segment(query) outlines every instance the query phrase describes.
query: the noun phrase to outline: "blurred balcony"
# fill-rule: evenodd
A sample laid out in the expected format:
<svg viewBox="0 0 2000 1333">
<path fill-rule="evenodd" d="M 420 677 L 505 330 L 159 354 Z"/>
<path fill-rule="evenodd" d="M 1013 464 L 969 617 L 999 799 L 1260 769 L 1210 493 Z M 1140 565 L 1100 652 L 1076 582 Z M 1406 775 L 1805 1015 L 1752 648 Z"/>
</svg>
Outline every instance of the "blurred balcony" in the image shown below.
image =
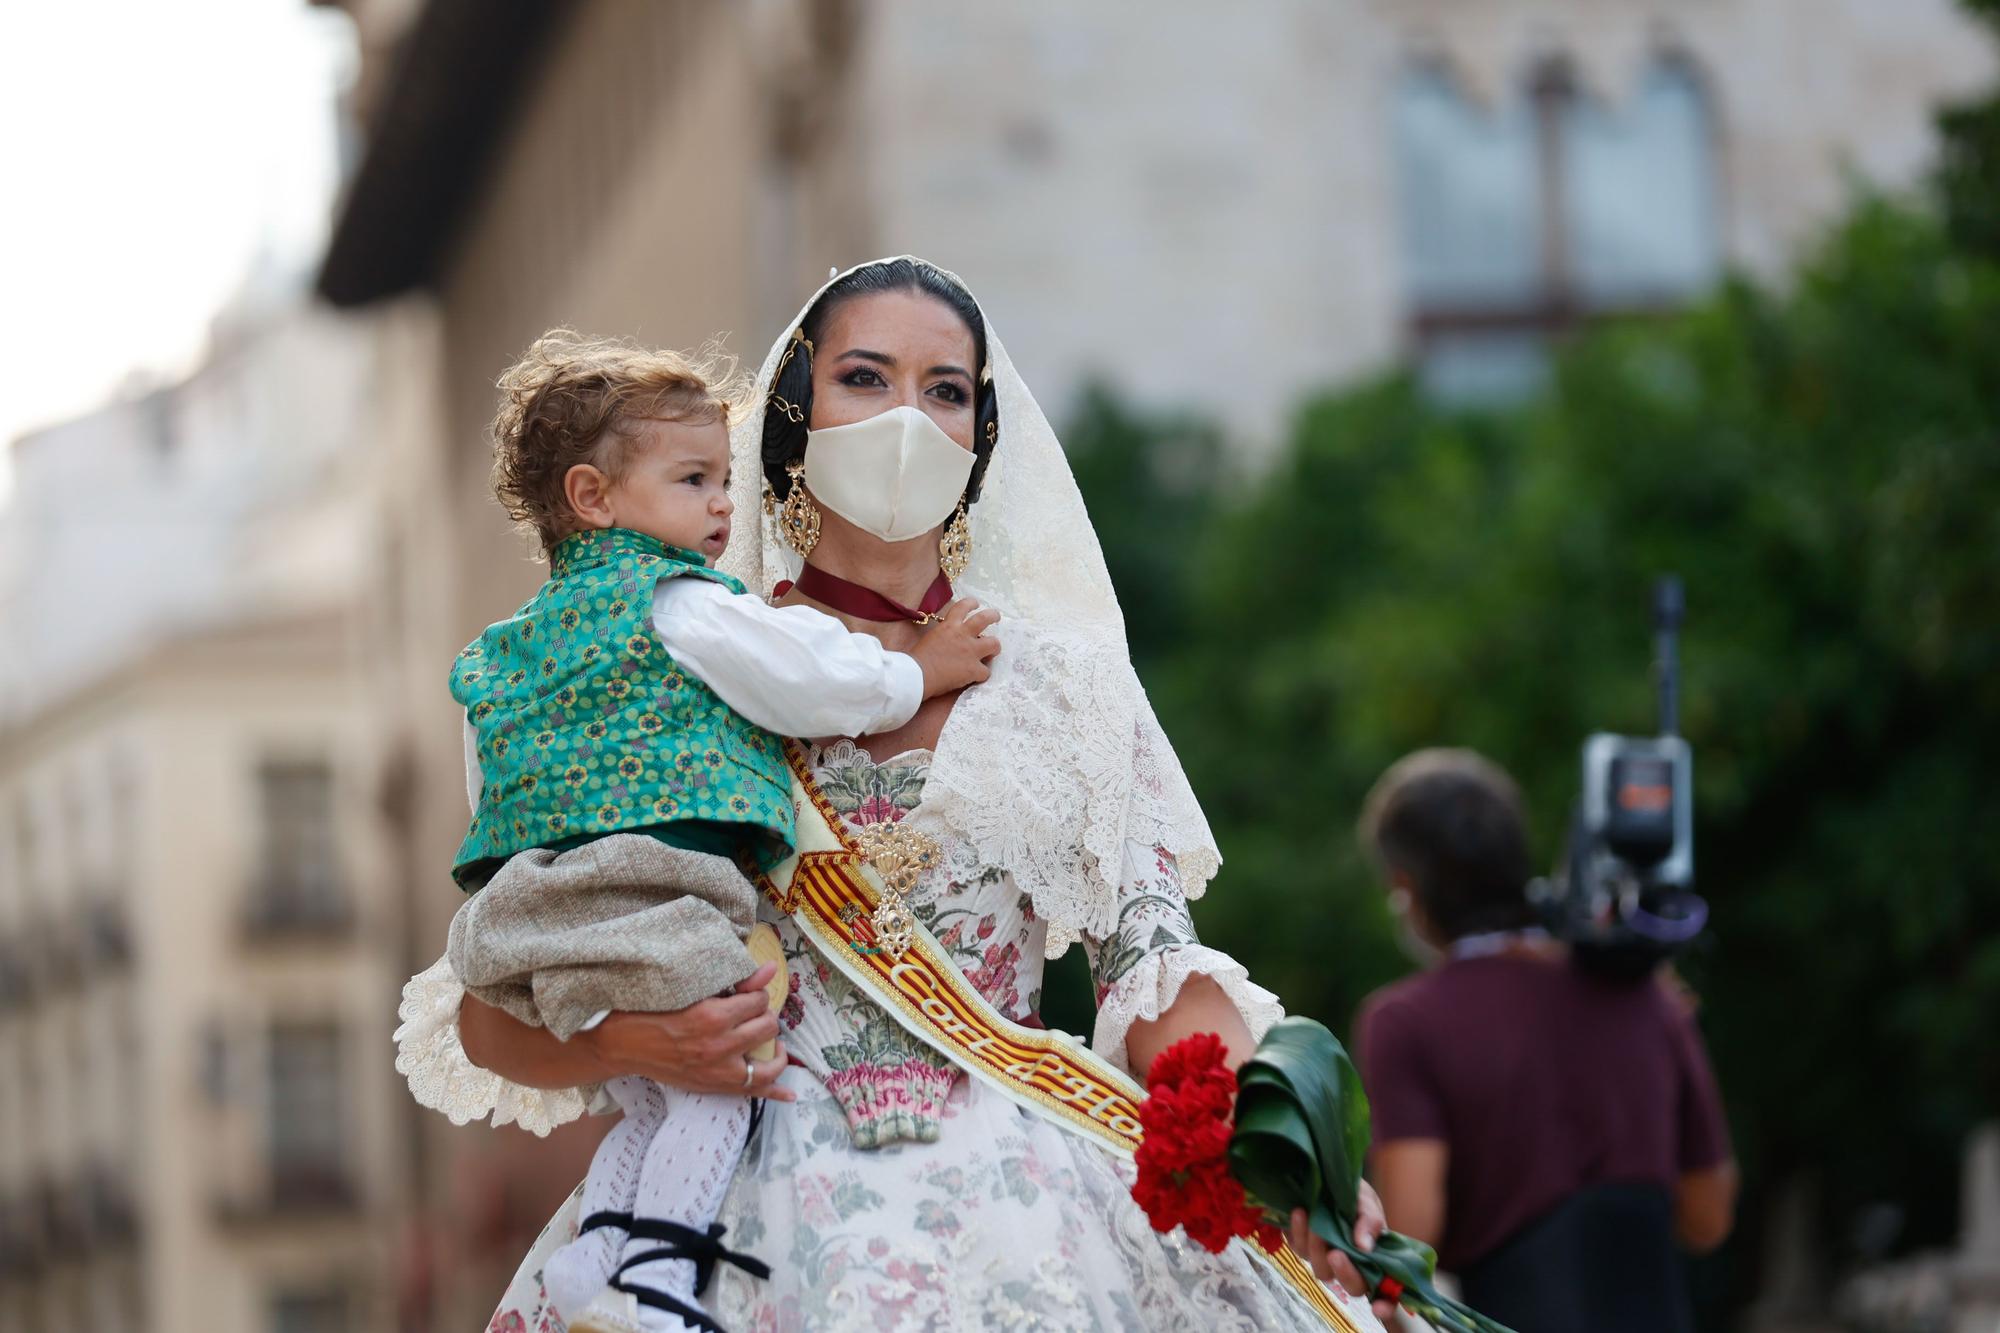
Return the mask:
<svg viewBox="0 0 2000 1333">
<path fill-rule="evenodd" d="M 81 1202 L 85 1228 L 93 1250 L 102 1251 L 128 1247 L 137 1241 L 140 1231 L 138 1203 L 129 1173 L 102 1163 L 92 1165 L 73 1187 Z"/>
<path fill-rule="evenodd" d="M 42 914 L 29 919 L 12 941 L 12 965 L 17 971 L 13 984 L 21 991 L 24 1003 L 29 1004 L 76 989 L 82 982 L 87 971 L 84 949 L 85 933 L 79 921 Z"/>
<path fill-rule="evenodd" d="M 34 996 L 34 977 L 30 968 L 24 940 L 18 937 L 0 937 L 0 1015 L 29 1006 Z"/>
<path fill-rule="evenodd" d="M 344 1076 L 342 1052 L 347 1041 L 338 1023 L 329 1019 L 279 1022 L 260 1034 L 245 1030 L 232 1036 L 220 1023 L 210 1026 L 201 1046 L 202 1080 L 211 1100 L 205 1164 L 215 1218 L 226 1227 L 358 1217 L 364 1202 L 350 1134 L 350 1085 Z"/>
<path fill-rule="evenodd" d="M 29 1189 L 0 1198 L 0 1280 L 39 1274 L 44 1263 L 45 1249 L 40 1198 L 37 1191 Z"/>
<path fill-rule="evenodd" d="M 75 991 L 98 978 L 127 971 L 133 959 L 133 938 L 124 905 L 104 897 L 95 897 L 63 916 L 42 915 L 27 922 L 18 932 L 0 938 L 0 1014 L 33 1007 L 39 1001 Z"/>
<path fill-rule="evenodd" d="M 140 1235 L 137 1205 L 127 1174 L 98 1162 L 61 1176 L 45 1176 L 17 1196 L 0 1199 L 0 1277 L 36 1274 L 54 1265 L 82 1262 L 104 1253 L 129 1249 Z"/>
<path fill-rule="evenodd" d="M 222 1226 L 240 1228 L 292 1222 L 339 1220 L 360 1216 L 362 1205 L 360 1191 L 351 1166 L 339 1161 L 279 1163 L 235 1181 L 219 1181 L 213 1199 L 214 1216 Z"/>
<path fill-rule="evenodd" d="M 356 917 L 349 897 L 328 878 L 269 872 L 256 879 L 246 895 L 239 917 L 240 934 L 246 943 L 262 945 L 293 943 L 342 944 L 355 935 Z"/>
<path fill-rule="evenodd" d="M 80 947 L 86 967 L 95 975 L 128 968 L 133 959 L 133 940 L 127 914 L 122 904 L 105 896 L 97 896 L 83 908 L 80 935 Z"/>
</svg>

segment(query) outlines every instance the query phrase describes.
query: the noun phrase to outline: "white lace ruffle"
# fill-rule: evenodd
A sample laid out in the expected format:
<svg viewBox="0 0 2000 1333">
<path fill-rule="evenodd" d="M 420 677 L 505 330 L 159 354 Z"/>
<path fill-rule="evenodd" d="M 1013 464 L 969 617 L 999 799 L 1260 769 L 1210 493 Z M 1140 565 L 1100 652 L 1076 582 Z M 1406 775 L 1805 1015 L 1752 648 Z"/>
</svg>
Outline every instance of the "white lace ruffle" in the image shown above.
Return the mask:
<svg viewBox="0 0 2000 1333">
<path fill-rule="evenodd" d="M 1224 953 L 1196 944 L 1169 948 L 1146 956 L 1110 987 L 1099 1002 L 1091 1045 L 1097 1054 L 1143 1082 L 1143 1071 L 1130 1071 L 1127 1044 L 1128 1032 L 1135 1022 L 1156 1020 L 1174 1003 L 1189 976 L 1205 975 L 1218 984 L 1243 1018 L 1253 1040 L 1258 1041 L 1285 1012 L 1277 996 L 1249 980 L 1245 967 Z"/>
<path fill-rule="evenodd" d="M 947 723 L 912 822 L 952 849 L 954 877 L 1004 868 L 1030 897 L 1039 916 L 1050 923 L 1047 956 L 1058 957 L 1080 935 L 1104 936 L 1116 929 L 1126 849 L 1132 845 L 1162 848 L 1176 859 L 1185 896 L 1198 898 L 1220 863 L 1211 835 L 1129 663 L 1123 641 L 1055 630 L 1035 621 L 1004 621 L 997 632 L 1004 644 L 989 682 L 960 696 Z"/>
<path fill-rule="evenodd" d="M 1122 615 L 1087 512 L 1058 438 L 988 323 L 988 359 L 998 399 L 999 434 L 979 499 L 968 512 L 973 550 L 960 588 L 1002 611 L 1002 649 L 991 680 L 961 695 L 944 730 L 916 818 L 942 841 L 967 845 L 953 874 L 1009 870 L 1048 924 L 1046 954 L 1057 957 L 1082 934 L 1106 937 L 1116 924 L 1122 847 L 1128 840 L 1164 849 L 1177 859 L 1188 898 L 1198 897 L 1221 863 L 1211 832 L 1130 662 Z M 751 409 L 732 428 L 733 499 L 741 513 L 761 512 L 763 414 L 773 377 L 803 310 L 763 363 Z M 775 517 L 743 524 L 717 566 L 766 596 L 778 580 L 796 576 L 798 560 L 778 538 Z"/>
<path fill-rule="evenodd" d="M 540 1137 L 584 1115 L 598 1095 L 597 1085 L 568 1089 L 537 1089 L 514 1083 L 469 1061 L 460 1041 L 457 1024 L 464 987 L 452 971 L 448 959 L 443 958 L 405 983 L 398 1011 L 400 1025 L 392 1036 L 399 1049 L 394 1068 L 405 1076 L 416 1102 L 444 1114 L 456 1125 L 490 1116 L 495 1127 L 513 1123 Z"/>
</svg>

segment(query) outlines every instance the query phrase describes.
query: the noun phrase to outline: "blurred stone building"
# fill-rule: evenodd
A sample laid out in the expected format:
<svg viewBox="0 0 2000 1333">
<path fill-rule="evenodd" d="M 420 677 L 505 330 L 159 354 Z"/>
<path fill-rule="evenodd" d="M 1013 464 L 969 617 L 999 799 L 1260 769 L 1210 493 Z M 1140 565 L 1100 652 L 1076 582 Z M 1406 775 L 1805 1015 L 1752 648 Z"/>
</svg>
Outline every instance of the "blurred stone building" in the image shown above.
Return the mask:
<svg viewBox="0 0 2000 1333">
<path fill-rule="evenodd" d="M 1055 419 L 1093 377 L 1151 404 L 1195 407 L 1222 420 L 1250 458 L 1272 447 L 1301 395 L 1407 360 L 1439 394 L 1505 397 L 1535 383 L 1552 338 L 1599 317 L 1672 310 L 1735 266 L 1772 275 L 1862 186 L 1912 183 L 1932 154 L 1931 112 L 1994 76 L 1994 55 L 1949 0 L 1291 0 L 1244 7 L 1182 1 L 1086 5 L 1033 0 L 975 6 L 900 0 L 334 0 L 354 18 L 365 59 L 351 109 L 360 145 L 318 284 L 333 305 L 390 309 L 397 381 L 378 395 L 366 438 L 387 457 L 362 568 L 374 790 L 395 856 L 387 887 L 408 904 L 415 961 L 436 956 L 457 898 L 444 872 L 465 824 L 458 724 L 442 681 L 461 644 L 532 590 L 542 572 L 489 498 L 484 438 L 496 373 L 551 324 L 681 346 L 721 333 L 753 363 L 829 267 L 914 250 L 965 275 Z M 596 1127 L 577 1127 L 549 1145 L 424 1117 L 413 1151 L 419 1174 L 409 1232 L 456 1248 L 419 1255 L 406 1278 L 405 1327 L 476 1328 L 521 1248 L 576 1175 Z"/>
<path fill-rule="evenodd" d="M 15 443 L 16 489 L 0 529 L 0 1329 L 320 1333 L 388 1327 L 393 1304 L 392 1220 L 404 1212 L 406 1099 L 381 1053 L 408 938 L 373 800 L 352 577 L 363 532 L 356 410 L 376 369 L 376 336 L 354 319 L 298 307 L 237 310 L 217 328 L 212 359 L 192 377 Z"/>
</svg>

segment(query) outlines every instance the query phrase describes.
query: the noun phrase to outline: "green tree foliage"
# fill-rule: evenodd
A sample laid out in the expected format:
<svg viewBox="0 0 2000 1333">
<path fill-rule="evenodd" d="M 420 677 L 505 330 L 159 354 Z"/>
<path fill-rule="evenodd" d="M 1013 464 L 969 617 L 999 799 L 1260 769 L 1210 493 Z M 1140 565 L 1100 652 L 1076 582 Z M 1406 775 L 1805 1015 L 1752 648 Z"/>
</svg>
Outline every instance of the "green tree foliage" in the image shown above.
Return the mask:
<svg viewBox="0 0 2000 1333">
<path fill-rule="evenodd" d="M 1939 116 L 1942 150 L 1939 177 L 1947 218 L 1958 243 L 1992 257 L 2000 257 L 2000 95 L 1991 97 L 1949 109 Z M 2000 0 L 1964 0 L 1964 8 L 2000 35 Z"/>
<path fill-rule="evenodd" d="M 1141 670 L 1176 651 L 1186 630 L 1176 619 L 1184 608 L 1186 585 L 1199 554 L 1185 537 L 1200 528 L 1214 508 L 1224 455 L 1220 433 L 1212 424 L 1187 414 L 1137 412 L 1120 403 L 1107 388 L 1087 388 L 1063 436 L 1079 486 L 1090 499 L 1094 525 L 1125 614 L 1133 659 Z"/>
<path fill-rule="evenodd" d="M 1161 523 L 1142 422 L 1097 399 L 1094 428 L 1071 437 L 1128 609 L 1144 606 L 1142 673 L 1219 835 L 1227 864 L 1197 923 L 1299 1011 L 1342 1026 L 1365 991 L 1408 968 L 1351 832 L 1362 794 L 1389 761 L 1419 745 L 1470 745 L 1509 766 L 1527 789 L 1548 860 L 1576 790 L 1579 743 L 1589 731 L 1653 729 L 1647 588 L 1661 571 L 1686 579 L 1683 726 L 1697 753 L 1698 862 L 1715 913 L 1709 949 L 1689 963 L 1744 1157 L 1766 1179 L 1803 1164 L 1820 1168 L 1830 1220 L 1867 1201 L 1901 1201 L 1918 1239 L 1952 1234 L 1956 1159 L 1966 1130 L 2000 1107 L 2000 823 L 1984 781 L 2000 747 L 2000 264 L 1966 253 L 1925 212 L 1868 201 L 1780 293 L 1737 284 L 1683 320 L 1611 330 L 1574 346 L 1542 399 L 1513 411 L 1473 415 L 1435 407 L 1398 379 L 1308 404 L 1277 467 L 1246 491 L 1230 494 Z M 1117 467 L 1077 444 L 1084 437 L 1118 443 Z"/>
</svg>

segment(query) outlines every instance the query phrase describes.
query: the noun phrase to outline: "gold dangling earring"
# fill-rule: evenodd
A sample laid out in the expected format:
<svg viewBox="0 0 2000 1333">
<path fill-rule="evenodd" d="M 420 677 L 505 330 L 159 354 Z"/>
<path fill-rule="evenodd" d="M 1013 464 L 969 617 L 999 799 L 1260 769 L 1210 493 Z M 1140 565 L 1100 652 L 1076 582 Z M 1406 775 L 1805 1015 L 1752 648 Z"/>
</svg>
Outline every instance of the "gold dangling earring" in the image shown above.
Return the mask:
<svg viewBox="0 0 2000 1333">
<path fill-rule="evenodd" d="M 785 466 L 790 485 L 786 498 L 777 508 L 780 530 L 788 545 L 803 559 L 810 555 L 820 538 L 821 514 L 808 495 L 803 480 L 803 460 L 793 460 Z"/>
<path fill-rule="evenodd" d="M 948 580 L 955 583 L 961 578 L 971 558 L 972 547 L 966 503 L 962 495 L 955 513 L 941 535 L 939 549 L 940 569 Z"/>
</svg>

